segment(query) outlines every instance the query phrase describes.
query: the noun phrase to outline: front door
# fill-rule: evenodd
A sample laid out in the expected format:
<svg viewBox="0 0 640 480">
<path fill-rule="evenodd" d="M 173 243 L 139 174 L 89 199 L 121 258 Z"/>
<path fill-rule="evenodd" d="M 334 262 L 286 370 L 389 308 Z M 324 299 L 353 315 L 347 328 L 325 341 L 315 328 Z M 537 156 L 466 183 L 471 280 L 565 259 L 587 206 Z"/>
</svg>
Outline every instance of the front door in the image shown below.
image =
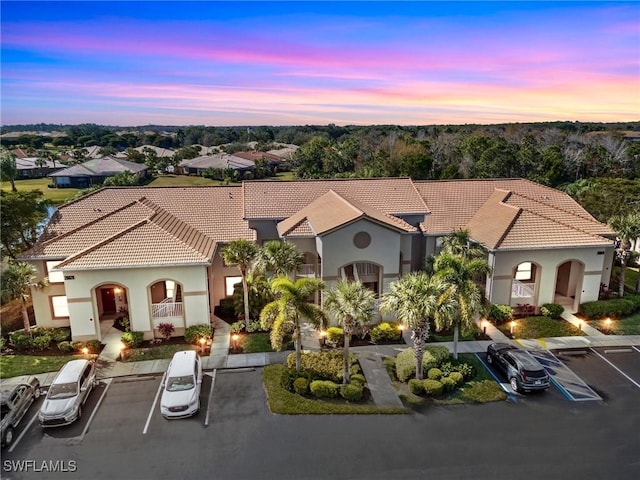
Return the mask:
<svg viewBox="0 0 640 480">
<path fill-rule="evenodd" d="M 103 309 L 103 313 L 116 313 L 116 303 L 115 296 L 113 288 L 102 288 L 101 291 L 102 303 Z"/>
</svg>

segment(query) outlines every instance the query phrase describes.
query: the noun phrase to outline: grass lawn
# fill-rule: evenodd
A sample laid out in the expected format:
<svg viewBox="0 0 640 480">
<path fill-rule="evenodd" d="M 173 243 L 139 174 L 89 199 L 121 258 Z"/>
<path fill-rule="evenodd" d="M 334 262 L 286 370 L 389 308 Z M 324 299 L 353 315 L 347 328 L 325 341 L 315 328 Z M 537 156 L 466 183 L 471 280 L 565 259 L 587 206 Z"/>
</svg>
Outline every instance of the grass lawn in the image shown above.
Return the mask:
<svg viewBox="0 0 640 480">
<path fill-rule="evenodd" d="M 17 376 L 37 374 L 55 371 L 59 370 L 63 365 L 72 360 L 84 358 L 83 355 L 38 356 L 32 355 L 2 355 L 0 358 L 0 378 L 8 378 Z"/>
<path fill-rule="evenodd" d="M 474 324 L 468 331 L 464 331 L 460 330 L 459 337 L 459 341 L 469 341 L 476 340 L 476 338 L 481 332 L 477 325 Z M 431 342 L 453 342 L 453 335 L 452 331 L 450 332 L 434 332 L 430 335 L 429 340 Z"/>
<path fill-rule="evenodd" d="M 222 185 L 221 181 L 209 179 L 204 177 L 199 176 L 177 175 L 159 175 L 146 186 L 151 187 L 183 186 L 213 186 Z"/>
<path fill-rule="evenodd" d="M 75 196 L 80 189 L 68 188 L 47 188 L 51 181 L 49 178 L 39 178 L 35 179 L 16 180 L 15 184 L 18 191 L 40 190 L 46 199 L 50 200 L 55 205 L 61 204 L 69 200 Z M 10 182 L 4 181 L 0 183 L 0 187 L 5 191 L 10 191 L 11 187 Z"/>
<path fill-rule="evenodd" d="M 541 338 L 585 335 L 582 331 L 568 322 L 562 319 L 553 319 L 542 316 L 532 316 L 515 320 L 514 338 Z M 497 327 L 506 335 L 510 337 L 511 322 L 507 322 Z"/>
<path fill-rule="evenodd" d="M 408 384 L 398 381 L 393 372 L 395 359 L 391 357 L 386 358 L 384 363 L 391 377 L 394 378 L 394 386 L 398 392 L 399 396 L 406 405 L 413 408 L 430 406 L 463 404 L 478 403 L 485 403 L 505 400 L 507 396 L 503 389 L 498 385 L 475 355 L 466 353 L 462 353 L 458 356 L 460 361 L 467 363 L 474 366 L 476 373 L 475 377 L 469 381 L 465 382 L 461 387 L 449 392 L 447 392 L 438 397 L 430 398 L 414 394 L 409 391 Z"/>
<path fill-rule="evenodd" d="M 264 367 L 263 374 L 263 380 L 269 407 L 271 413 L 296 415 L 319 414 L 404 414 L 408 413 L 407 409 L 394 407 L 377 407 L 373 404 L 366 404 L 348 403 L 341 399 L 331 400 L 324 400 L 307 398 L 288 391 L 280 386 L 280 377 L 285 369 L 284 365 L 269 365 Z"/>
<path fill-rule="evenodd" d="M 238 341 L 238 347 L 244 354 L 252 353 L 269 352 L 273 352 L 270 341 L 270 334 L 267 332 L 257 332 L 259 333 L 243 334 L 240 335 Z M 230 348 L 234 348 L 232 344 Z"/>
<path fill-rule="evenodd" d="M 161 345 L 145 348 L 128 349 L 124 363 L 150 360 L 167 359 L 171 359 L 176 352 L 184 350 L 194 350 L 198 348 L 197 346 L 190 344 L 172 344 L 168 345 Z"/>
<path fill-rule="evenodd" d="M 640 312 L 626 318 L 616 320 L 612 319 L 608 327 L 605 319 L 587 321 L 588 325 L 601 331 L 608 334 L 619 335 L 640 335 Z"/>
</svg>

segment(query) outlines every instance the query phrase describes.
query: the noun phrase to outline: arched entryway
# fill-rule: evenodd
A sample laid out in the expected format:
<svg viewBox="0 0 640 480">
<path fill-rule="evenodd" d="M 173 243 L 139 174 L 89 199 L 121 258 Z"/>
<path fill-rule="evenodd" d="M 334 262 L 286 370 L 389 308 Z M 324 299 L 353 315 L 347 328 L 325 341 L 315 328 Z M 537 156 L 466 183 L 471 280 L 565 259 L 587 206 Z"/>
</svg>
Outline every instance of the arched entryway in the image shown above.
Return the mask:
<svg viewBox="0 0 640 480">
<path fill-rule="evenodd" d="M 576 260 L 570 260 L 561 264 L 557 267 L 556 278 L 556 283 L 554 293 L 554 302 L 563 306 L 573 312 L 577 311 L 580 301 L 580 297 L 582 286 L 582 281 L 584 273 L 584 264 Z"/>
<path fill-rule="evenodd" d="M 538 285 L 542 269 L 538 264 L 529 261 L 519 263 L 514 269 L 513 272 L 511 290 L 510 306 L 523 309 L 525 305 L 537 306 L 538 302 Z"/>
<path fill-rule="evenodd" d="M 171 323 L 176 330 L 184 328 L 185 324 L 184 319 L 183 288 L 180 283 L 170 279 L 163 279 L 155 282 L 149 286 L 149 297 L 151 301 L 151 315 L 152 323 L 154 330 L 161 323 Z"/>
<path fill-rule="evenodd" d="M 100 339 L 104 336 L 114 324 L 117 319 L 128 315 L 128 293 L 127 289 L 124 285 L 117 283 L 105 283 L 94 288 L 98 317 L 100 324 Z"/>
<path fill-rule="evenodd" d="M 359 281 L 370 290 L 374 292 L 376 296 L 374 312 L 374 320 L 379 320 L 379 311 L 378 309 L 379 299 L 381 295 L 383 269 L 380 265 L 370 262 L 355 262 L 342 266 L 339 273 L 341 278 L 353 281 Z"/>
</svg>

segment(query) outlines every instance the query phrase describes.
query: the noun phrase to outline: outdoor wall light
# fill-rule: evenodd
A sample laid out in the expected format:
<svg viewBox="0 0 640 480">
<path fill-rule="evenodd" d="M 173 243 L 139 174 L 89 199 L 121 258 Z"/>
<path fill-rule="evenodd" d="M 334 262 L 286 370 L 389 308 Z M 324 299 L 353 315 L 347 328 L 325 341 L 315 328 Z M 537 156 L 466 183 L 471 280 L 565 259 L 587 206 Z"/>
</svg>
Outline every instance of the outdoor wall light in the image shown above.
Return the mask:
<svg viewBox="0 0 640 480">
<path fill-rule="evenodd" d="M 239 335 L 238 334 L 234 334 L 232 335 L 233 345 L 233 349 L 236 350 L 237 350 L 237 344 L 239 337 Z"/>
<path fill-rule="evenodd" d="M 206 342 L 206 339 L 203 337 L 199 339 L 201 353 L 204 353 L 205 346 Z"/>
<path fill-rule="evenodd" d="M 89 359 L 88 358 L 89 349 L 87 347 L 83 347 L 82 350 L 83 356 L 84 354 L 85 359 Z"/>
</svg>

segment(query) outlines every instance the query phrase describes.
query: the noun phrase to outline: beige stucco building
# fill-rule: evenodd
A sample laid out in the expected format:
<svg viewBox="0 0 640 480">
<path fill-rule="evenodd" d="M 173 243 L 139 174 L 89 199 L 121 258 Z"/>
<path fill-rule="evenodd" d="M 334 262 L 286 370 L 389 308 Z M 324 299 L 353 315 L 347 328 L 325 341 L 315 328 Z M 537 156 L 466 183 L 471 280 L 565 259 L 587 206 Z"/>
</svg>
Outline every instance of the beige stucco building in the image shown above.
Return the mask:
<svg viewBox="0 0 640 480">
<path fill-rule="evenodd" d="M 224 266 L 219 253 L 221 246 L 233 239 L 246 238 L 261 244 L 273 238 L 291 242 L 304 254 L 305 262 L 297 274 L 322 278 L 329 287 L 340 278 L 360 279 L 381 298 L 395 279 L 422 267 L 427 256 L 437 253 L 442 237 L 457 229 L 468 229 L 472 239 L 486 247 L 492 272 L 486 280 L 486 294 L 492 303 L 541 305 L 555 301 L 575 311 L 581 303 L 597 299 L 601 284 L 608 285 L 613 257 L 613 233 L 562 192 L 522 179 L 430 181 L 419 182 L 404 178 L 278 182 L 248 181 L 239 186 L 140 188 L 105 188 L 58 208 L 37 245 L 22 257 L 35 265 L 41 277 L 49 276 L 50 287 L 32 292 L 38 326 L 71 326 L 73 339 L 101 338 L 100 322 L 113 322 L 114 317 L 127 313 L 134 331 L 142 331 L 149 339 L 160 322 L 172 322 L 179 336 L 189 324 L 207 323 L 220 301 L 231 294 L 238 279 L 237 268 Z"/>
</svg>

